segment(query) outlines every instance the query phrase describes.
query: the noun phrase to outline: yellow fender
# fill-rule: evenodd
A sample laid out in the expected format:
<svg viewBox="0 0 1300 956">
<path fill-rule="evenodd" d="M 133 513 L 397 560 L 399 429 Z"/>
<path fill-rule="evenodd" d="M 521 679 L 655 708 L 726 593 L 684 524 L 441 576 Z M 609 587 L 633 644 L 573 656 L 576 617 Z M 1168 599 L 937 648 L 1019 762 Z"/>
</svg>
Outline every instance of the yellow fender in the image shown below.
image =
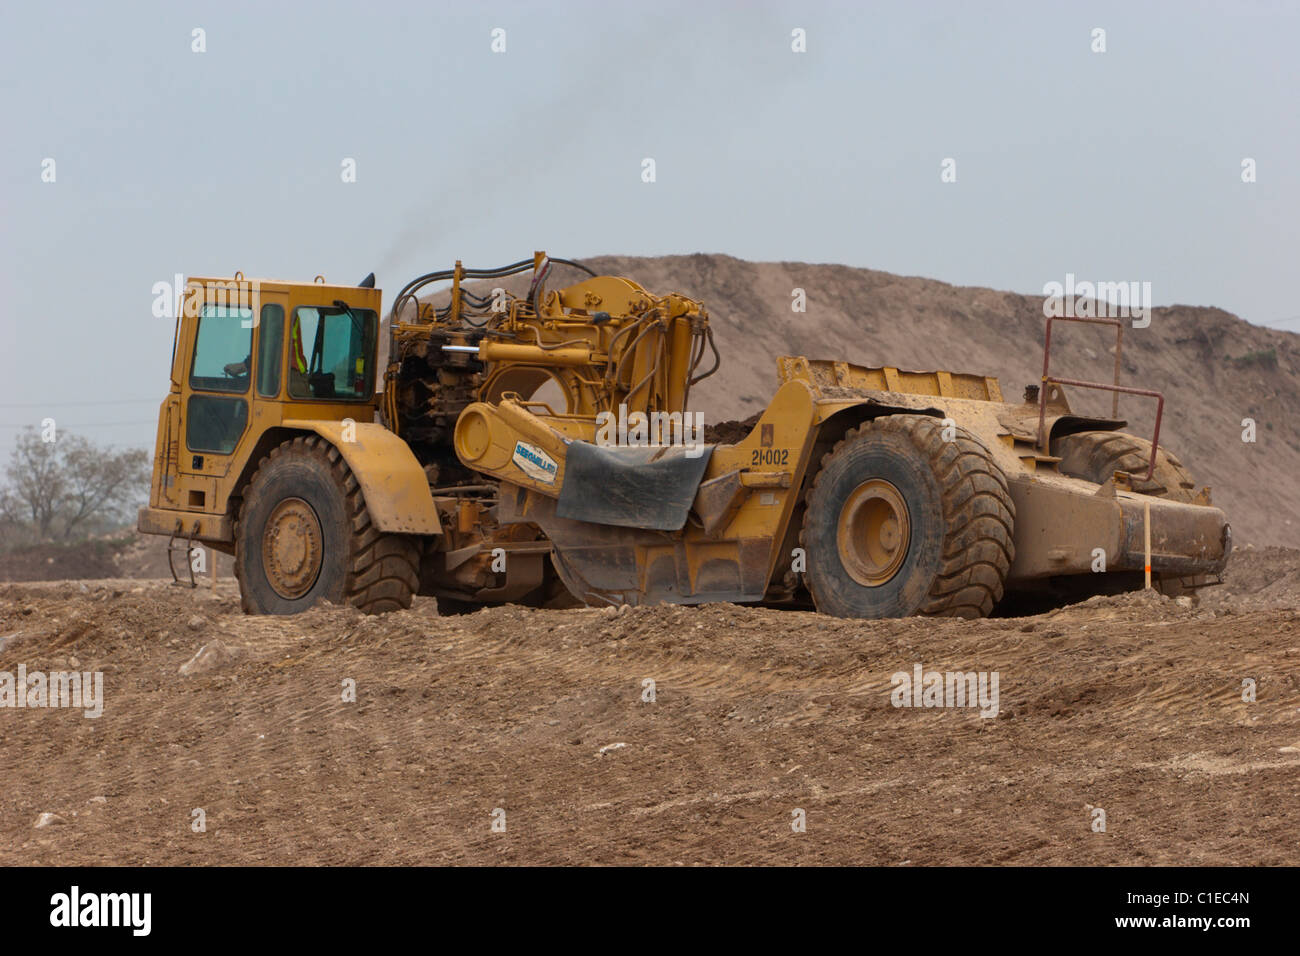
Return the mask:
<svg viewBox="0 0 1300 956">
<path fill-rule="evenodd" d="M 360 484 L 371 519 L 377 529 L 384 532 L 429 535 L 440 534 L 442 529 L 425 472 L 406 443 L 381 424 L 320 420 L 284 420 L 284 427 L 317 433 L 338 449 Z"/>
</svg>

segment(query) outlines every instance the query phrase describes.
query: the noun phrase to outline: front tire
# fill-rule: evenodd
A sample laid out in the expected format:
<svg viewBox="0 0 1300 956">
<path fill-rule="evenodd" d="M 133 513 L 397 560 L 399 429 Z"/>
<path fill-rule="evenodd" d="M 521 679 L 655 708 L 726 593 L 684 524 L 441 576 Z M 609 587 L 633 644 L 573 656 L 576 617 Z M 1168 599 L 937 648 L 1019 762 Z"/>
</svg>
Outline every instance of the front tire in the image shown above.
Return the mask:
<svg viewBox="0 0 1300 956">
<path fill-rule="evenodd" d="M 242 608 L 247 613 L 292 614 L 307 610 L 321 600 L 356 606 L 368 614 L 408 608 L 418 587 L 419 548 L 412 537 L 379 532 L 373 525 L 357 480 L 338 449 L 317 435 L 299 437 L 274 449 L 260 464 L 243 499 L 236 531 L 235 572 L 240 584 Z"/>
<path fill-rule="evenodd" d="M 976 436 L 958 426 L 947 441 L 941 420 L 924 415 L 893 415 L 876 419 L 848 432 L 823 460 L 811 488 L 800 540 L 807 554 L 806 582 L 819 611 L 840 617 L 875 618 L 921 615 L 973 618 L 987 616 L 1002 597 L 1004 582 L 1014 555 L 1014 510 L 1005 475 Z"/>
</svg>

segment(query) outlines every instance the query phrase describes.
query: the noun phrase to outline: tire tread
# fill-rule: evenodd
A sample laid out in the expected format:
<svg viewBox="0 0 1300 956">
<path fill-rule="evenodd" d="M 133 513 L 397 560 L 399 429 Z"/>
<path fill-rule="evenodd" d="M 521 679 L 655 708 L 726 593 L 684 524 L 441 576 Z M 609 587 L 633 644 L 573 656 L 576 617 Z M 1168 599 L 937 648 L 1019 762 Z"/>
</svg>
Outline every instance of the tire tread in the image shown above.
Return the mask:
<svg viewBox="0 0 1300 956">
<path fill-rule="evenodd" d="M 370 614 L 409 608 L 419 585 L 419 547 L 416 539 L 409 536 L 379 532 L 374 526 L 358 480 L 337 448 L 317 435 L 295 437 L 276 447 L 259 461 L 240 507 L 235 524 L 236 553 L 235 574 L 240 583 L 241 607 L 245 613 L 256 613 L 242 577 L 241 556 L 245 547 L 260 546 L 260 542 L 246 542 L 240 532 L 246 516 L 263 495 L 262 478 L 270 465 L 286 455 L 314 457 L 329 471 L 344 498 L 344 509 L 350 531 L 348 561 L 344 586 L 344 602 Z"/>
<path fill-rule="evenodd" d="M 1015 509 L 1005 474 L 979 439 L 959 426 L 954 441 L 944 440 L 942 421 L 927 415 L 891 415 L 881 417 L 849 430 L 821 459 L 821 466 L 809 489 L 808 506 L 799 542 L 806 547 L 807 530 L 823 518 L 817 511 L 816 486 L 829 463 L 848 446 L 874 433 L 897 433 L 911 443 L 928 463 L 940 486 L 945 529 L 940 568 L 917 615 L 974 618 L 988 616 L 1002 597 L 1005 580 L 1014 557 L 1014 529 Z M 814 576 L 806 577 L 814 602 L 818 604 Z"/>
</svg>

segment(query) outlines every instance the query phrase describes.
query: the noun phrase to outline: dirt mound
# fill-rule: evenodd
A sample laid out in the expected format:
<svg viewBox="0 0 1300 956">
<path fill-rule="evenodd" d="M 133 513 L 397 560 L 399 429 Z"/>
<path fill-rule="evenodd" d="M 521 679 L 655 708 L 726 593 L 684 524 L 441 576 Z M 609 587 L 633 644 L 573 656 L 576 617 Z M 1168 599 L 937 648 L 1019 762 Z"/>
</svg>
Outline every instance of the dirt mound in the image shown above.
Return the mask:
<svg viewBox="0 0 1300 956">
<path fill-rule="evenodd" d="M 1149 594 L 1102 598 L 1037 617 L 963 621 L 914 618 L 871 622 L 727 605 L 555 611 L 502 607 L 444 619 L 432 599 L 418 598 L 410 610 L 374 618 L 329 605 L 292 618 L 244 617 L 231 582 L 196 591 L 128 580 L 0 586 L 0 672 L 100 671 L 104 711 L 95 719 L 71 709 L 0 709 L 0 748 L 7 784 L 0 792 L 0 864 L 717 863 L 974 864 L 1300 864 L 1294 782 L 1300 763 L 1297 584 L 1300 552 L 1267 549 L 1240 553 L 1225 587 L 1193 608 Z M 996 717 L 972 707 L 895 707 L 896 675 L 922 671 L 998 673 Z M 1106 832 L 1092 832 L 1096 807 L 1106 813 Z M 1255 682 L 1256 702 L 1243 701 L 1243 681 Z M 42 813 L 64 822 L 36 829 Z"/>
<path fill-rule="evenodd" d="M 1271 609 L 1300 607 L 1300 552 L 1288 549 L 1272 548 L 1257 549 L 1247 546 L 1235 549 L 1231 561 L 1231 573 L 1227 575 L 1223 586 L 1209 589 L 1204 594 L 1204 603 L 1210 607 L 1222 605 L 1239 609 Z"/>
<path fill-rule="evenodd" d="M 752 430 L 760 418 L 760 413 L 756 413 L 744 419 L 719 422 L 715 424 L 705 424 L 705 441 L 709 444 L 734 444 L 744 439 Z"/>
</svg>

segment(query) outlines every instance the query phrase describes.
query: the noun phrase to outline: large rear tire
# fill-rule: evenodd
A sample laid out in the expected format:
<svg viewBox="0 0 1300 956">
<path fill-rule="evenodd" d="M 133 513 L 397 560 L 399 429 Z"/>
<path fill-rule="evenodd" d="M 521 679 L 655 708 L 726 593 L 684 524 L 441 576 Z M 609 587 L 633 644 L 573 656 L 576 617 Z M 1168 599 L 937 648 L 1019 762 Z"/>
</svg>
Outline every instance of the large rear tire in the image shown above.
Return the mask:
<svg viewBox="0 0 1300 956">
<path fill-rule="evenodd" d="M 322 599 L 355 606 L 369 614 L 408 608 L 418 588 L 419 549 L 415 538 L 381 532 L 374 528 L 358 482 L 337 448 L 317 435 L 298 437 L 274 449 L 259 465 L 243 500 L 236 529 L 235 572 L 240 584 L 242 609 L 247 613 L 292 614 L 306 610 Z"/>
<path fill-rule="evenodd" d="M 1147 481 L 1146 474 L 1150 460 L 1151 443 L 1145 439 L 1125 433 L 1110 431 L 1087 431 L 1064 436 L 1052 442 L 1052 454 L 1060 458 L 1058 469 L 1062 474 L 1083 479 L 1098 484 L 1103 484 L 1119 470 L 1130 474 L 1132 489 L 1137 492 L 1178 501 L 1190 502 L 1194 499 L 1195 484 L 1180 460 L 1163 448 L 1158 450 L 1151 480 Z"/>
<path fill-rule="evenodd" d="M 849 431 L 823 459 L 809 494 L 800 540 L 808 558 L 805 579 L 818 610 L 839 617 L 876 618 L 921 615 L 973 618 L 987 616 L 1002 597 L 1004 582 L 1014 555 L 1014 507 L 1004 473 L 978 438 L 958 426 L 946 441 L 943 421 L 924 415 L 894 415 L 880 418 Z"/>
</svg>

